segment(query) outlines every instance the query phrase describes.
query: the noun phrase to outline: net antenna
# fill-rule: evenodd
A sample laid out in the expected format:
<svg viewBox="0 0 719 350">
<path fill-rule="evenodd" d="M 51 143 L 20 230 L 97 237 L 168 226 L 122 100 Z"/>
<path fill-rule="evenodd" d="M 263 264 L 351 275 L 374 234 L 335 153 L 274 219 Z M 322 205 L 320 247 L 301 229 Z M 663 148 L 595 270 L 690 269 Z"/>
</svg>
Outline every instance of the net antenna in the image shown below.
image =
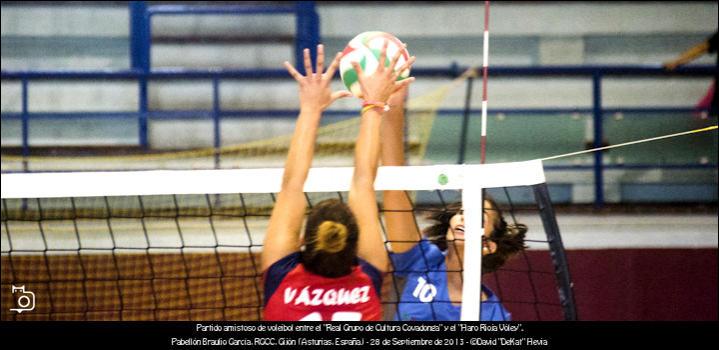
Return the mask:
<svg viewBox="0 0 719 350">
<path fill-rule="evenodd" d="M 463 293 L 460 320 L 465 321 L 480 321 L 481 309 L 481 287 L 482 255 L 471 252 L 482 252 L 482 236 L 484 224 L 483 215 L 465 215 L 465 228 L 467 232 L 465 236 L 463 270 Z M 482 94 L 481 117 L 480 163 L 485 165 L 486 159 L 487 113 L 488 100 L 487 93 L 489 44 L 489 25 L 490 1 L 485 1 L 484 8 L 483 59 L 482 69 L 483 89 Z M 462 204 L 465 213 L 484 213 L 483 188 L 469 184 L 462 192 Z"/>
<path fill-rule="evenodd" d="M 483 47 L 483 64 L 482 68 L 483 84 L 483 95 L 481 110 L 481 142 L 480 146 L 481 158 L 480 164 L 485 164 L 486 158 L 486 146 L 487 124 L 488 88 L 487 86 L 488 78 L 489 38 L 489 27 L 490 1 L 485 1 L 485 19 L 484 24 Z"/>
</svg>

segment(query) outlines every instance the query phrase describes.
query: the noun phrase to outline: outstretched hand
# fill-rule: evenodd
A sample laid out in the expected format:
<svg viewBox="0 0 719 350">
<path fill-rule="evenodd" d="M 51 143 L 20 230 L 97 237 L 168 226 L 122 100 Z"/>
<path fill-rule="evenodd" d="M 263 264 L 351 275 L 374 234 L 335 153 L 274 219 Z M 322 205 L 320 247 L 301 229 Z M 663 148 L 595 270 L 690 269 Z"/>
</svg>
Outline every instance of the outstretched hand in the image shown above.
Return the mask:
<svg viewBox="0 0 719 350">
<path fill-rule="evenodd" d="M 324 69 L 324 46 L 321 44 L 317 46 L 317 61 L 316 70 L 314 71 L 311 63 L 309 49 L 303 49 L 304 59 L 305 75 L 300 74 L 289 62 L 285 61 L 284 65 L 290 74 L 299 84 L 299 90 L 300 108 L 303 110 L 323 111 L 338 99 L 351 96 L 350 92 L 345 90 L 341 91 L 332 92 L 330 85 L 336 70 L 337 70 L 342 53 L 338 53 L 326 71 L 322 73 Z"/>
<path fill-rule="evenodd" d="M 412 56 L 398 69 L 394 69 L 403 51 L 398 50 L 397 54 L 392 58 L 388 67 L 383 64 L 386 60 L 387 56 L 387 49 L 389 41 L 385 41 L 379 59 L 380 63 L 374 73 L 368 76 L 365 75 L 363 70 L 358 62 L 352 62 L 352 65 L 358 74 L 358 79 L 361 89 L 362 97 L 367 101 L 387 102 L 390 96 L 395 92 L 414 81 L 414 77 L 407 78 L 397 82 L 399 74 L 409 68 L 414 62 L 416 58 Z"/>
<path fill-rule="evenodd" d="M 394 92 L 390 96 L 387 102 L 393 109 L 399 106 L 404 106 L 408 93 L 409 87 L 407 84 L 403 84 Z"/>
</svg>

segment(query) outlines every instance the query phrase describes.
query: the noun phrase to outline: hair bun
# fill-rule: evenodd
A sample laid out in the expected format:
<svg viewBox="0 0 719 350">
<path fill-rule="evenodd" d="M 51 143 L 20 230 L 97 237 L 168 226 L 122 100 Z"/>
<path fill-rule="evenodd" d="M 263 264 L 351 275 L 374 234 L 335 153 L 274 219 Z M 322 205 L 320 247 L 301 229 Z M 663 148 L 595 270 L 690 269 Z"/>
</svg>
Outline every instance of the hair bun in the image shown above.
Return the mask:
<svg viewBox="0 0 719 350">
<path fill-rule="evenodd" d="M 346 241 L 348 234 L 348 228 L 343 224 L 338 222 L 326 220 L 322 222 L 318 227 L 316 249 L 319 251 L 323 251 L 332 254 L 342 251 L 346 247 L 347 243 Z"/>
</svg>

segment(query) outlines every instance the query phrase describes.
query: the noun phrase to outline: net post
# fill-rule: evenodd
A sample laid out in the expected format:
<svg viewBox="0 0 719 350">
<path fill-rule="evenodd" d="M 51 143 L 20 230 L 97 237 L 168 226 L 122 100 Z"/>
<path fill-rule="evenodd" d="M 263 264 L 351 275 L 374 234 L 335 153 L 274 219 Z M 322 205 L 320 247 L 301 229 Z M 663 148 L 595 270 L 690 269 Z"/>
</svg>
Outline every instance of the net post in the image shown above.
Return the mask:
<svg viewBox="0 0 719 350">
<path fill-rule="evenodd" d="M 460 320 L 463 321 L 480 321 L 481 309 L 481 292 L 482 236 L 483 188 L 475 182 L 467 181 L 462 191 L 462 202 L 464 213 L 465 235 L 464 249 L 462 302 Z"/>
<path fill-rule="evenodd" d="M 482 271 L 483 224 L 483 216 L 484 202 L 483 197 L 484 187 L 477 181 L 471 179 L 481 179 L 481 175 L 467 168 L 464 175 L 466 180 L 462 190 L 462 201 L 464 213 L 465 229 L 462 305 L 460 317 L 460 321 L 481 321 Z M 489 15 L 490 1 L 485 1 L 484 7 L 483 60 L 482 70 L 483 74 L 483 88 L 480 153 L 480 164 L 485 164 L 486 159 L 487 97 L 489 22 Z M 468 88 L 471 93 L 471 79 Z"/>
<path fill-rule="evenodd" d="M 567 259 L 553 207 L 552 207 L 548 189 L 546 183 L 540 183 L 532 186 L 538 208 L 549 246 L 549 250 L 550 254 L 557 278 L 559 299 L 564 313 L 565 320 L 570 321 L 577 321 L 577 316 L 571 280 L 569 272 Z"/>
</svg>

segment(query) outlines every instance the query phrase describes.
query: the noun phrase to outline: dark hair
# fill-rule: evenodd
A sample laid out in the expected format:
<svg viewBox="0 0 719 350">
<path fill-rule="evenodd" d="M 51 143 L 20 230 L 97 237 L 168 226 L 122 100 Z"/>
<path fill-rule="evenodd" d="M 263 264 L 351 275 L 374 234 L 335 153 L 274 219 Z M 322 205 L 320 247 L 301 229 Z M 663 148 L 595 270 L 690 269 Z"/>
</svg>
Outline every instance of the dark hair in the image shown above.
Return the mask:
<svg viewBox="0 0 719 350">
<path fill-rule="evenodd" d="M 310 272 L 326 277 L 339 277 L 349 274 L 356 262 L 358 234 L 359 230 L 354 216 L 349 207 L 341 201 L 336 199 L 329 199 L 320 202 L 313 207 L 308 216 L 305 231 L 305 248 L 301 253 L 301 259 L 304 266 Z"/>
<path fill-rule="evenodd" d="M 494 252 L 483 256 L 482 261 L 482 273 L 488 273 L 496 271 L 499 268 L 511 257 L 526 248 L 524 241 L 527 230 L 527 226 L 523 224 L 507 224 L 498 205 L 491 197 L 485 196 L 484 200 L 490 203 L 491 207 L 484 210 L 495 210 L 497 213 L 495 222 L 492 223 L 493 229 L 488 239 L 496 244 L 497 248 Z M 446 237 L 450 224 L 451 218 L 462 210 L 462 205 L 459 203 L 452 203 L 442 210 L 431 213 L 427 218 L 435 222 L 435 224 L 425 229 L 424 232 L 426 238 L 439 247 L 441 251 L 446 251 L 448 247 L 448 242 Z"/>
</svg>

